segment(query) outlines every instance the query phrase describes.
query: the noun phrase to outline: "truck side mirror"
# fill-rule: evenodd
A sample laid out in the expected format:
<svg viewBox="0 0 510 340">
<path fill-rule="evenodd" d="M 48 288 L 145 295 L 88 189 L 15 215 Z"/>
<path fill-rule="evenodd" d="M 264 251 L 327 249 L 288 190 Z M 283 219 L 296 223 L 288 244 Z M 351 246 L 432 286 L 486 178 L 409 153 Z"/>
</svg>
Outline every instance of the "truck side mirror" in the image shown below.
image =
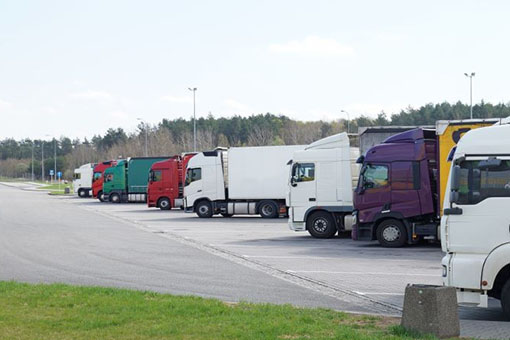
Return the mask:
<svg viewBox="0 0 510 340">
<path fill-rule="evenodd" d="M 296 176 L 291 176 L 291 181 L 290 179 L 291 185 L 291 186 L 296 187 L 297 185 L 297 180 Z"/>
<path fill-rule="evenodd" d="M 451 184 L 451 191 L 453 191 L 457 192 L 460 188 L 460 173 L 461 169 L 459 165 L 455 165 L 452 169 Z"/>
</svg>

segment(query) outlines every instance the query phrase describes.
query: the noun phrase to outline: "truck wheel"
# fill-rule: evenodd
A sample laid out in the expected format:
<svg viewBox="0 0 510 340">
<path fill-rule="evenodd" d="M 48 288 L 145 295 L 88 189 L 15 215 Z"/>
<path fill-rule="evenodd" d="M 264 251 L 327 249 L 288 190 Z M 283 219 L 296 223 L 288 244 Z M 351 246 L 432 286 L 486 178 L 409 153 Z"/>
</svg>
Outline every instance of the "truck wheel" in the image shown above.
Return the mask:
<svg viewBox="0 0 510 340">
<path fill-rule="evenodd" d="M 268 200 L 266 201 L 262 201 L 259 205 L 259 212 L 262 218 L 274 218 L 278 217 L 278 208 L 277 204 L 273 201 Z"/>
<path fill-rule="evenodd" d="M 105 202 L 104 195 L 102 191 L 100 191 L 99 193 L 98 191 L 97 197 L 100 202 Z"/>
<path fill-rule="evenodd" d="M 171 206 L 170 201 L 169 199 L 164 197 L 159 199 L 158 205 L 161 210 L 170 210 Z"/>
<path fill-rule="evenodd" d="M 195 210 L 199 218 L 209 218 L 213 216 L 212 206 L 210 202 L 205 200 L 204 201 L 200 201 L 196 206 Z"/>
<path fill-rule="evenodd" d="M 110 202 L 115 203 L 120 203 L 121 201 L 120 195 L 116 193 L 114 193 L 110 195 Z"/>
<path fill-rule="evenodd" d="M 500 300 L 502 309 L 504 313 L 507 320 L 510 320 L 510 278 L 503 286 L 502 290 L 501 291 L 501 298 Z"/>
<path fill-rule="evenodd" d="M 86 191 L 83 189 L 79 189 L 78 192 L 78 196 L 81 198 L 85 198 L 87 195 Z"/>
<path fill-rule="evenodd" d="M 397 247 L 401 247 L 405 245 L 407 241 L 407 233 L 406 229 L 404 225 L 401 221 L 394 219 L 389 219 L 380 223 L 377 229 L 377 238 L 380 244 L 384 247 L 390 247 L 394 248 Z"/>
<path fill-rule="evenodd" d="M 331 238 L 336 234 L 337 230 L 336 226 L 332 217 L 330 213 L 322 211 L 317 212 L 313 213 L 307 218 L 306 225 L 308 231 L 313 237 L 318 238 Z"/>
</svg>

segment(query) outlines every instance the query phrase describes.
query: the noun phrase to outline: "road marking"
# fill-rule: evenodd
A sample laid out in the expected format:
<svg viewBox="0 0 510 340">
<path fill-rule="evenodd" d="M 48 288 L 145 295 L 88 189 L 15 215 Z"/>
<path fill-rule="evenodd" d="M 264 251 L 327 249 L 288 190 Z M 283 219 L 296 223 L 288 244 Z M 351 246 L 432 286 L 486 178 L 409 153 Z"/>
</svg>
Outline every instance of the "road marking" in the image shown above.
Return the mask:
<svg viewBox="0 0 510 340">
<path fill-rule="evenodd" d="M 438 274 L 433 274 L 411 273 L 404 273 L 382 272 L 359 272 L 337 271 L 313 271 L 291 270 L 287 270 L 287 272 L 292 273 L 302 273 L 335 274 L 358 275 L 380 275 L 403 276 L 422 276 L 439 277 L 442 275 Z"/>
<path fill-rule="evenodd" d="M 377 292 L 365 292 L 353 291 L 356 293 L 360 295 L 379 295 L 396 296 L 404 296 L 404 294 L 400 293 L 395 293 Z"/>
</svg>

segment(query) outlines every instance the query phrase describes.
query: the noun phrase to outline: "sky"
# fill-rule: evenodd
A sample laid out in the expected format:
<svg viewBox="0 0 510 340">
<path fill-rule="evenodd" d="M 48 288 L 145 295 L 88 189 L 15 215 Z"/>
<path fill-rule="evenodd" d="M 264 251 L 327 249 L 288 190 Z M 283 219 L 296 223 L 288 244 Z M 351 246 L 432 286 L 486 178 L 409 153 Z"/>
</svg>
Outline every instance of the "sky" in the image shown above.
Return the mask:
<svg viewBox="0 0 510 340">
<path fill-rule="evenodd" d="M 510 1 L 324 1 L 279 0 L 211 1 L 148 1 L 0 0 L 0 138 L 48 138 L 66 136 L 81 139 L 105 132 L 109 128 L 121 127 L 130 132 L 135 131 L 139 118 L 150 124 L 156 124 L 164 118 L 193 117 L 193 95 L 188 87 L 196 87 L 196 116 L 203 117 L 210 113 L 216 117 L 265 113 L 283 114 L 298 120 L 330 120 L 346 118 L 346 110 L 351 118 L 362 115 L 375 116 L 382 111 L 390 115 L 406 108 L 447 101 L 469 103 L 469 80 L 463 73 L 476 72 L 473 82 L 473 102 L 509 103 L 510 99 L 508 88 L 510 51 L 508 40 L 510 29 Z"/>
</svg>

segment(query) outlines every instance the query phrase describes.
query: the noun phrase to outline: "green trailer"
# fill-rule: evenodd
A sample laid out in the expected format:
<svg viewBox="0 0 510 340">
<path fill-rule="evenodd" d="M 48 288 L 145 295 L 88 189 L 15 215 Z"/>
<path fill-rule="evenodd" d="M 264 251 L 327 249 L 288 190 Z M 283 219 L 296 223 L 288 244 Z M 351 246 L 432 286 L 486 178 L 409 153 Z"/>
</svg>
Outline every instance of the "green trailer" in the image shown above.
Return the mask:
<svg viewBox="0 0 510 340">
<path fill-rule="evenodd" d="M 149 171 L 153 163 L 167 159 L 171 157 L 136 157 L 123 160 L 118 162 L 116 166 L 106 169 L 104 175 L 103 193 L 105 200 L 116 203 L 125 202 L 146 202 L 146 197 Z"/>
</svg>

